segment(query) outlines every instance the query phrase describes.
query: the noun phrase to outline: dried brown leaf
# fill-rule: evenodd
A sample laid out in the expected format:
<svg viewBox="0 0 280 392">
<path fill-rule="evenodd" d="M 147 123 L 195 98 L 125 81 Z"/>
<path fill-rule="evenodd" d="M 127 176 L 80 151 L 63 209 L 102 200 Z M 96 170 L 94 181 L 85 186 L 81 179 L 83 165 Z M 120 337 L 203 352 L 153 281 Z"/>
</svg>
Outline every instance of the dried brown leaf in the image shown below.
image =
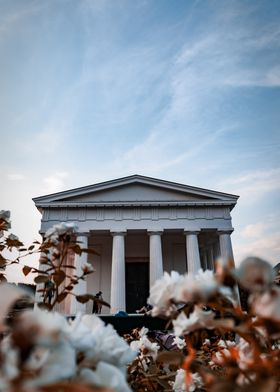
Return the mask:
<svg viewBox="0 0 280 392">
<path fill-rule="evenodd" d="M 159 353 L 156 360 L 158 361 L 156 362 L 161 362 L 170 364 L 181 365 L 183 362 L 185 357 L 184 356 L 181 352 L 173 351 L 164 351 Z"/>
<path fill-rule="evenodd" d="M 22 268 L 23 275 L 24 274 L 26 276 L 31 272 L 32 268 L 26 265 Z"/>
<path fill-rule="evenodd" d="M 38 276 L 34 278 L 34 282 L 38 284 L 43 283 L 45 283 L 50 279 L 48 275 L 38 275 Z"/>
<path fill-rule="evenodd" d="M 72 383 L 66 382 L 58 382 L 60 383 L 53 384 L 46 386 L 44 386 L 40 388 L 40 392 L 113 392 L 112 389 L 104 388 L 89 386 L 90 385 L 74 382 L 70 382 Z"/>
<path fill-rule="evenodd" d="M 1 268 L 5 267 L 7 262 L 5 258 L 0 254 L 0 268 Z"/>
<path fill-rule="evenodd" d="M 56 299 L 58 303 L 60 303 L 65 299 L 68 294 L 68 292 L 62 292 L 64 293 L 60 293 L 57 297 Z"/>
<path fill-rule="evenodd" d="M 63 282 L 66 276 L 65 272 L 63 270 L 59 270 L 55 272 L 52 277 L 53 277 L 53 280 L 56 284 L 58 286 Z"/>
<path fill-rule="evenodd" d="M 84 304 L 84 303 L 88 302 L 91 298 L 90 299 L 90 295 L 86 294 L 82 295 L 77 295 L 76 298 L 77 301 Z"/>
</svg>

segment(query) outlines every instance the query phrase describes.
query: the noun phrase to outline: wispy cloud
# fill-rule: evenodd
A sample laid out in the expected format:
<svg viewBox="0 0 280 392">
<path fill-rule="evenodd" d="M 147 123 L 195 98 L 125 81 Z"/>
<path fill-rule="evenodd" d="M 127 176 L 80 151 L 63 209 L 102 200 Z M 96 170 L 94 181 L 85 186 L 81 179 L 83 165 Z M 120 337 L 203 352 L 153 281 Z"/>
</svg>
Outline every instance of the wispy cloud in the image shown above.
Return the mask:
<svg viewBox="0 0 280 392">
<path fill-rule="evenodd" d="M 21 3 L 23 4 L 18 3 L 19 6 L 15 8 L 13 7 L 7 7 L 6 13 L 3 8 L 3 6 L 0 18 L 0 39 L 3 39 L 8 33 L 13 32 L 22 20 L 28 17 L 34 16 L 37 12 L 42 11 L 42 9 L 46 7 L 46 3 L 31 1 L 27 3 Z"/>
<path fill-rule="evenodd" d="M 57 172 L 44 178 L 43 177 L 44 189 L 43 187 L 43 192 L 47 194 L 49 193 L 53 193 L 59 191 L 64 190 L 66 181 L 69 176 L 69 173 L 65 172 Z"/>
<path fill-rule="evenodd" d="M 7 174 L 7 178 L 12 181 L 21 181 L 25 179 L 25 176 L 23 174 L 17 173 L 9 173 L 11 174 Z"/>
<path fill-rule="evenodd" d="M 266 225 L 268 224 L 262 222 L 258 222 L 258 223 L 246 225 L 243 230 L 242 229 L 241 235 L 246 238 L 257 238 L 261 236 L 269 225 Z"/>
<path fill-rule="evenodd" d="M 175 9 L 170 2 L 164 2 L 159 9 L 157 2 L 99 1 L 84 0 L 79 2 L 4 2 L 5 10 L 0 16 L 0 52 L 4 73 L 0 81 L 3 85 L 0 109 L 6 147 L 1 156 L 3 167 L 10 176 L 4 175 L 1 196 L 4 208 L 14 208 L 19 229 L 26 233 L 26 221 L 35 212 L 31 197 L 129 174 L 137 173 L 170 179 L 241 195 L 241 199 L 233 212 L 237 218 L 235 234 L 248 251 L 257 250 L 257 242 L 265 237 L 275 253 L 278 248 L 273 236 L 278 232 L 276 226 L 266 226 L 263 208 L 270 209 L 270 196 L 280 189 L 280 171 L 277 159 L 279 147 L 277 102 L 280 82 L 279 56 L 280 52 L 280 31 L 275 10 L 264 2 L 216 2 L 190 1 Z M 33 219 L 32 231 L 39 228 L 39 217 Z M 259 125 L 261 116 L 265 116 L 263 128 Z"/>
<path fill-rule="evenodd" d="M 280 168 L 275 168 L 267 170 L 258 170 L 250 171 L 246 173 L 229 178 L 223 181 L 220 186 L 225 188 L 229 191 L 236 194 L 242 196 L 243 202 L 251 203 L 258 200 L 265 195 L 273 191 L 280 190 Z"/>
<path fill-rule="evenodd" d="M 271 233 L 257 238 L 252 241 L 241 242 L 237 241 L 234 245 L 234 250 L 237 262 L 238 265 L 243 258 L 250 256 L 256 256 L 261 257 L 268 261 L 274 266 L 280 259 L 280 232 L 271 232 Z"/>
</svg>

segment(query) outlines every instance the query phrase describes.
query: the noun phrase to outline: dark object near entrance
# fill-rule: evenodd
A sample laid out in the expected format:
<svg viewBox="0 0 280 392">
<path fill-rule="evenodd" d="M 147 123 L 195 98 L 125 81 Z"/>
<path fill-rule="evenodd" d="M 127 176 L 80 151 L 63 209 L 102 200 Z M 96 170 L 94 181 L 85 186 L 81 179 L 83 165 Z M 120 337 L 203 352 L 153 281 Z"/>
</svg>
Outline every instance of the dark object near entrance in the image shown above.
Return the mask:
<svg viewBox="0 0 280 392">
<path fill-rule="evenodd" d="M 100 314 L 101 313 L 102 305 L 98 300 L 98 299 L 102 300 L 102 293 L 100 290 L 95 296 L 95 297 L 97 300 L 96 302 L 94 299 L 93 304 L 93 308 L 92 313 Z"/>
<path fill-rule="evenodd" d="M 145 327 L 151 330 L 165 330 L 172 327 L 171 323 L 167 326 L 168 321 L 156 317 L 152 317 L 144 315 L 129 315 L 126 317 L 115 315 L 103 315 L 99 317 L 107 324 L 112 324 L 114 328 L 115 328 L 119 335 L 122 335 L 127 333 L 131 333 L 132 329 Z"/>
<path fill-rule="evenodd" d="M 120 311 L 114 315 L 116 316 L 114 317 L 128 317 L 128 313 L 127 313 L 124 311 Z"/>
</svg>

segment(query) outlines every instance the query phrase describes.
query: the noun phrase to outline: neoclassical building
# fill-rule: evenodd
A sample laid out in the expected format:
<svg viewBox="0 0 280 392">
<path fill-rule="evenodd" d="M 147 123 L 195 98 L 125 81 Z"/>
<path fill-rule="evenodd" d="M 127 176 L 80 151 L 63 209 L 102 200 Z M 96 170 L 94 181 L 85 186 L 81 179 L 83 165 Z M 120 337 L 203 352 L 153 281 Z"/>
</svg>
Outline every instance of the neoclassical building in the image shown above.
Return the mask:
<svg viewBox="0 0 280 392">
<path fill-rule="evenodd" d="M 80 294 L 103 292 L 103 298 L 111 304 L 110 312 L 115 313 L 122 309 L 132 313 L 145 304 L 152 284 L 163 275 L 163 271 L 196 272 L 199 268 L 214 269 L 214 261 L 218 256 L 233 257 L 230 235 L 233 230 L 231 219 L 231 211 L 237 202 L 238 196 L 163 180 L 137 175 L 122 178 L 39 197 L 33 199 L 42 216 L 40 231 L 42 235 L 52 226 L 60 222 L 75 222 L 79 228 L 77 239 L 86 247 L 95 249 L 99 255 L 85 254 L 72 260 L 78 270 L 85 261 L 93 264 L 96 272 L 88 276 L 87 281 L 81 283 L 76 289 Z M 71 299 L 60 310 L 67 314 L 75 314 L 78 310 L 91 314 L 92 304 L 81 305 L 75 299 Z"/>
</svg>

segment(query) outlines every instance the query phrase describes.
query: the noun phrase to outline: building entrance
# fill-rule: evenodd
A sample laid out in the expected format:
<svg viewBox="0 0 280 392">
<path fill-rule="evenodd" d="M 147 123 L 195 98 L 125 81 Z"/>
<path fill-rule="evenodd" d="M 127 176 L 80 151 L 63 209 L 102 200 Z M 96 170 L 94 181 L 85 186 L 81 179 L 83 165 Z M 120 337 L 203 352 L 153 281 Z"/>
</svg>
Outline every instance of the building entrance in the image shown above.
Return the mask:
<svg viewBox="0 0 280 392">
<path fill-rule="evenodd" d="M 149 262 L 126 262 L 126 309 L 127 313 L 134 313 L 143 306 L 146 305 L 147 299 L 149 295 Z"/>
</svg>

